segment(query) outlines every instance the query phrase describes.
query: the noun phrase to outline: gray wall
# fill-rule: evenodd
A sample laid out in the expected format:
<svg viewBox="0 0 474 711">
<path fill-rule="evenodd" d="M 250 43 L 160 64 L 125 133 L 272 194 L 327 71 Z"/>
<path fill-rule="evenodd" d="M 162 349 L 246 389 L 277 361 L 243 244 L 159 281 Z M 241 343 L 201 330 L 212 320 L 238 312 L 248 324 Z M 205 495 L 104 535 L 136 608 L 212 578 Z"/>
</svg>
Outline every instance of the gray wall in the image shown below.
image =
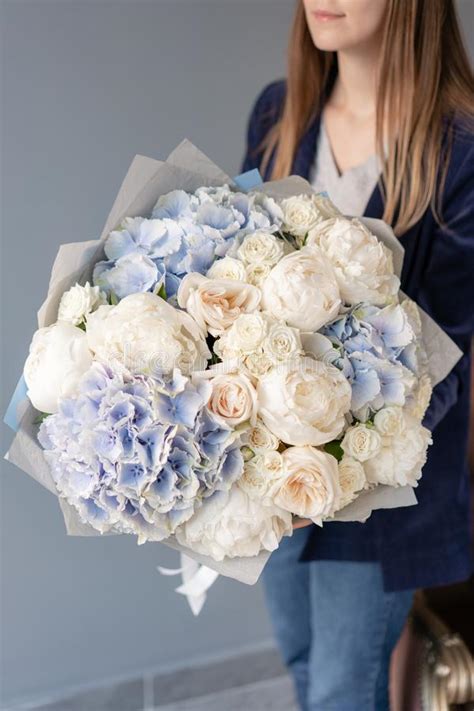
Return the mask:
<svg viewBox="0 0 474 711">
<path fill-rule="evenodd" d="M 259 89 L 284 72 L 284 48 L 292 1 L 159 0 L 144 2 L 109 0 L 16 0 L 3 3 L 3 219 L 4 241 L 2 286 L 4 309 L 4 408 L 21 369 L 35 321 L 35 311 L 43 298 L 53 259 L 60 243 L 97 237 L 129 164 L 136 152 L 160 159 L 187 136 L 231 174 L 239 171 L 248 111 Z M 271 639 L 260 587 L 251 588 L 222 579 L 217 582 L 200 617 L 194 620 L 184 598 L 172 592 L 177 580 L 159 576 L 156 564 L 175 566 L 178 556 L 160 544 L 137 547 L 133 540 L 122 537 L 84 539 L 67 537 L 56 500 L 19 470 L 2 461 L 2 693 L 4 701 L 137 672 L 146 667 L 168 666 Z M 3 451 L 10 437 L 6 430 Z"/>
<path fill-rule="evenodd" d="M 162 158 L 184 137 L 190 138 L 230 173 L 239 171 L 248 111 L 258 91 L 267 82 L 283 74 L 286 37 L 293 0 L 4 0 L 2 7 L 2 200 L 3 256 L 1 286 L 4 306 L 2 412 L 19 375 L 35 323 L 35 310 L 43 298 L 51 264 L 60 243 L 97 237 L 126 169 L 136 152 Z M 221 579 L 211 591 L 206 609 L 194 620 L 183 599 L 173 592 L 173 581 L 159 577 L 156 564 L 175 565 L 176 555 L 163 546 L 149 544 L 139 548 L 126 537 L 83 539 L 67 538 L 56 499 L 12 466 L 2 462 L 1 497 L 1 586 L 2 698 L 4 703 L 141 671 L 145 668 L 164 668 L 269 641 L 270 632 L 260 587 L 250 588 Z M 463 0 L 464 27 L 472 30 L 474 2 Z M 2 451 L 6 449 L 10 435 L 4 430 Z"/>
</svg>

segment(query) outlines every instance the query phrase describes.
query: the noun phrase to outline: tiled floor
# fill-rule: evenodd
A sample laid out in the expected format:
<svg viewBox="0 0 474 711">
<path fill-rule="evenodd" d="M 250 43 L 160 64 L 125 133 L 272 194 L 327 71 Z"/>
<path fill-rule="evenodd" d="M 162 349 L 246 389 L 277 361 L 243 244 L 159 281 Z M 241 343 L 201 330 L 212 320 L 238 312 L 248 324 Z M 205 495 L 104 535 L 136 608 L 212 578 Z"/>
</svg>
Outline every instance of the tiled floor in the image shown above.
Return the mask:
<svg viewBox="0 0 474 711">
<path fill-rule="evenodd" d="M 266 649 L 211 663 L 198 667 L 186 668 L 172 673 L 158 674 L 86 691 L 54 701 L 18 706 L 7 711 L 88 711 L 296 711 L 291 684 L 275 649 Z"/>
<path fill-rule="evenodd" d="M 154 711 L 293 711 L 297 711 L 290 679 L 285 676 L 252 684 L 239 688 L 228 690 L 194 699 L 157 707 Z"/>
</svg>

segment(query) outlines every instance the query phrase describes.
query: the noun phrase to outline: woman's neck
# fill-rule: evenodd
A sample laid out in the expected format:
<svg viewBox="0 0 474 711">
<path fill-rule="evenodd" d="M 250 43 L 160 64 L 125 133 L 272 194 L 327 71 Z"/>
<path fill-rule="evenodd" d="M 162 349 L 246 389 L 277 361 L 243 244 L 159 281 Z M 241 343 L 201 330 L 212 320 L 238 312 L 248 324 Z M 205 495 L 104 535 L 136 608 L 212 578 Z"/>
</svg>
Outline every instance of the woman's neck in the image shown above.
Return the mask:
<svg viewBox="0 0 474 711">
<path fill-rule="evenodd" d="M 338 62 L 338 75 L 329 102 L 335 107 L 359 119 L 369 118 L 374 115 L 376 108 L 377 80 L 377 72 L 381 46 L 377 45 L 370 48 L 364 47 L 363 51 L 356 49 L 338 52 L 337 58 Z"/>
</svg>

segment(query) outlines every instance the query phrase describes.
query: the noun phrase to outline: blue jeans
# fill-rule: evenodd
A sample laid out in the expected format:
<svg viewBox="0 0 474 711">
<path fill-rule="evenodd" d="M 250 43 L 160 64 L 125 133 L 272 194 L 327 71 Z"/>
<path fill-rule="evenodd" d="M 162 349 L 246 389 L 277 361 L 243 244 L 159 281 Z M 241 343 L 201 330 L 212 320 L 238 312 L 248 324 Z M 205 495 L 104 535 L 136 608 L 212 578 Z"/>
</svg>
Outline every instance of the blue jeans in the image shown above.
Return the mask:
<svg viewBox="0 0 474 711">
<path fill-rule="evenodd" d="M 310 530 L 308 526 L 294 532 L 292 537 L 283 539 L 278 550 L 273 553 L 264 570 L 263 579 L 268 608 L 282 656 L 293 677 L 299 705 L 302 711 L 389 711 L 388 684 L 390 657 L 400 635 L 412 603 L 413 591 L 384 593 L 380 563 L 364 562 L 326 561 L 297 562 Z"/>
</svg>

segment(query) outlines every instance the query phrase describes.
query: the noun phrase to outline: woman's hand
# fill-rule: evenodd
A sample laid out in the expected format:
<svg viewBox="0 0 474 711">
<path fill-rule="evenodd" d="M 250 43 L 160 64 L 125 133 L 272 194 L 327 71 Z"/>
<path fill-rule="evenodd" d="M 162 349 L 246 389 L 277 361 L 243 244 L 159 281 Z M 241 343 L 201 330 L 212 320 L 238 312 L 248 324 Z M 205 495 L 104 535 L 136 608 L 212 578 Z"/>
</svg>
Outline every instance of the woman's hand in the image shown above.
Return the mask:
<svg viewBox="0 0 474 711">
<path fill-rule="evenodd" d="M 298 517 L 294 517 L 293 522 L 293 530 L 297 529 L 312 525 L 313 522 L 309 519 L 303 519 Z"/>
</svg>

